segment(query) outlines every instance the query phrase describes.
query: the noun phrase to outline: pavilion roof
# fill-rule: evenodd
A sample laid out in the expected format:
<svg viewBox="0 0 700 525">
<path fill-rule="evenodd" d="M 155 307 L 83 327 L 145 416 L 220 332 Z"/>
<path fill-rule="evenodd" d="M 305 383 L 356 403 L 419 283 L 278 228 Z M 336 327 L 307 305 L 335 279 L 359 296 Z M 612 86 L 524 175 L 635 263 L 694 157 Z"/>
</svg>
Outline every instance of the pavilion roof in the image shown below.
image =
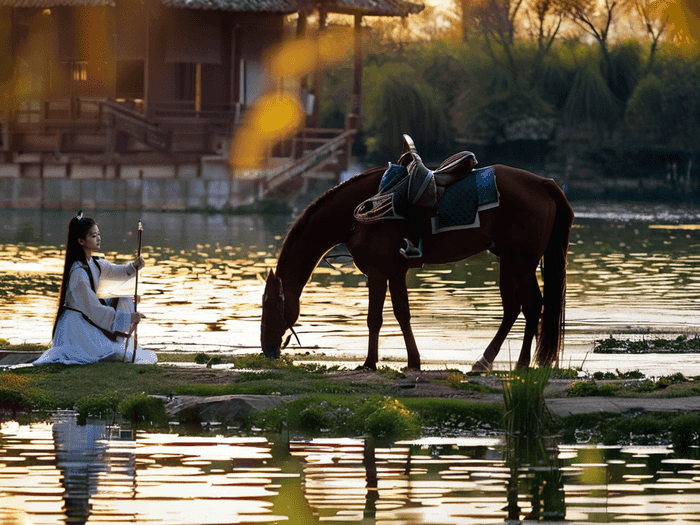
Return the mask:
<svg viewBox="0 0 700 525">
<path fill-rule="evenodd" d="M 210 10 L 267 13 L 278 13 L 289 14 L 297 12 L 307 4 L 304 0 L 161 0 L 164 6 L 182 8 Z"/>
<path fill-rule="evenodd" d="M 423 4 L 415 3 L 403 0 L 316 0 L 317 7 L 322 7 L 328 12 L 344 14 L 361 14 L 365 16 L 405 16 L 420 13 L 424 8 Z"/>
<path fill-rule="evenodd" d="M 419 13 L 424 9 L 424 5 L 403 0 L 160 0 L 164 6 L 179 8 L 242 12 L 291 14 L 299 11 L 320 8 L 330 13 L 349 14 L 360 14 L 364 16 L 405 16 Z M 61 6 L 73 7 L 84 6 L 113 6 L 116 0 L 0 0 L 3 6 L 23 8 L 47 8 Z"/>
</svg>

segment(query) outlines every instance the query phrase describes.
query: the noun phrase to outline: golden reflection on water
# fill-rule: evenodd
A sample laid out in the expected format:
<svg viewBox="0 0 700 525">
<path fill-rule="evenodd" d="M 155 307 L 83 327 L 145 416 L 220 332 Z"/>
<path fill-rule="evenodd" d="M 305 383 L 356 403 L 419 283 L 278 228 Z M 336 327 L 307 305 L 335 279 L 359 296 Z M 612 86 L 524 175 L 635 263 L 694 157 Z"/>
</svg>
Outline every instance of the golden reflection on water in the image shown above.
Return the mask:
<svg viewBox="0 0 700 525">
<path fill-rule="evenodd" d="M 58 414 L 51 422 L 23 425 L 11 421 L 0 425 L 0 523 L 163 523 L 174 524 L 269 523 L 311 524 L 323 522 L 359 523 L 462 524 L 503 523 L 506 516 L 506 490 L 510 474 L 497 440 L 476 438 L 427 439 L 380 446 L 357 439 L 321 439 L 275 443 L 263 437 L 183 436 L 176 434 L 138 433 L 136 441 L 127 440 L 118 429 L 94 423 L 78 428 L 71 414 Z M 700 523 L 700 460 L 677 457 L 665 447 L 625 447 L 559 446 L 559 458 L 563 467 L 566 520 L 575 523 L 616 523 L 621 524 Z M 521 476 L 518 503 L 524 516 L 530 511 L 530 477 L 525 471 Z"/>
<path fill-rule="evenodd" d="M 259 350 L 261 300 L 265 274 L 272 268 L 291 219 L 163 213 L 145 213 L 144 252 L 148 265 L 140 274 L 141 311 L 148 317 L 139 327 L 139 342 L 156 351 L 178 351 L 244 353 Z M 594 340 L 616 333 L 641 333 L 648 331 L 671 337 L 700 331 L 700 231 L 692 224 L 665 223 L 644 217 L 633 220 L 585 218 L 577 219 L 572 231 L 567 298 L 567 346 L 575 355 L 574 366 L 585 360 Z M 408 273 L 414 331 L 425 362 L 471 363 L 485 347 L 499 325 L 502 313 L 498 285 L 498 260 L 486 252 L 461 263 L 423 268 Z M 11 342 L 49 343 L 62 263 L 63 232 L 55 213 L 43 212 L 38 218 L 7 211 L 16 231 L 13 242 L 0 238 L 0 335 Z M 367 291 L 364 277 L 344 258 L 333 260 L 334 269 L 321 262 L 304 290 L 297 332 L 304 347 L 291 346 L 289 351 L 315 352 L 364 358 L 367 341 Z M 133 232 L 129 231 L 133 214 L 113 213 L 95 217 L 100 221 L 106 258 L 119 263 L 133 259 Z M 380 347 L 381 355 L 406 359 L 403 339 L 387 298 Z M 519 319 L 498 359 L 517 356 L 524 323 Z M 700 359 L 685 365 L 684 374 L 700 368 Z M 114 293 L 129 296 L 134 290 L 127 284 Z M 605 370 L 614 365 L 602 361 L 596 370 Z"/>
</svg>

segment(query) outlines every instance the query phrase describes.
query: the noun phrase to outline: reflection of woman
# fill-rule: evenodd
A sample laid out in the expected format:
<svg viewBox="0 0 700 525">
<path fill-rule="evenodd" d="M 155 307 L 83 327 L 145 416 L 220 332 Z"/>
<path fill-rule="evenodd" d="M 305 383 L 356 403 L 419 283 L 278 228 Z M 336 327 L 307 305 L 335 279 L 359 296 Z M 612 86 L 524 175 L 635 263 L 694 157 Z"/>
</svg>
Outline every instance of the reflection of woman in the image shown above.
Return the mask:
<svg viewBox="0 0 700 525">
<path fill-rule="evenodd" d="M 82 212 L 70 221 L 63 276 L 60 292 L 59 306 L 54 324 L 52 345 L 34 364 L 58 363 L 71 364 L 84 364 L 102 361 L 121 361 L 125 356 L 125 349 L 128 345 L 126 357 L 130 362 L 134 343 L 125 344 L 131 329 L 140 321 L 140 314 L 134 311 L 133 301 L 127 297 L 112 298 L 109 305 L 98 299 L 97 292 L 101 278 L 124 281 L 146 264 L 141 256 L 127 265 L 114 265 L 103 259 L 92 256 L 93 251 L 99 249 L 101 241 L 99 228 L 93 219 L 83 217 Z M 136 363 L 155 363 L 157 359 L 155 353 L 136 347 Z"/>
</svg>

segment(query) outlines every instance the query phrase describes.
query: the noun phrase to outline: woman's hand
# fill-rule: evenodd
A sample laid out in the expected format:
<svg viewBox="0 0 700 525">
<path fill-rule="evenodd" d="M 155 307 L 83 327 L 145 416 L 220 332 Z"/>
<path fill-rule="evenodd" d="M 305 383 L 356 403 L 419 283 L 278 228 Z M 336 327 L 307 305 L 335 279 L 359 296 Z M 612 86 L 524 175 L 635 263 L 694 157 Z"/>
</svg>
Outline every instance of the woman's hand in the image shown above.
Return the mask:
<svg viewBox="0 0 700 525">
<path fill-rule="evenodd" d="M 135 325 L 139 323 L 141 319 L 145 318 L 145 316 L 139 312 L 134 312 L 130 314 L 131 316 L 131 325 Z"/>
<path fill-rule="evenodd" d="M 134 260 L 131 264 L 134 269 L 134 270 L 138 270 L 144 267 L 145 267 L 145 262 L 144 257 L 140 256 Z"/>
</svg>

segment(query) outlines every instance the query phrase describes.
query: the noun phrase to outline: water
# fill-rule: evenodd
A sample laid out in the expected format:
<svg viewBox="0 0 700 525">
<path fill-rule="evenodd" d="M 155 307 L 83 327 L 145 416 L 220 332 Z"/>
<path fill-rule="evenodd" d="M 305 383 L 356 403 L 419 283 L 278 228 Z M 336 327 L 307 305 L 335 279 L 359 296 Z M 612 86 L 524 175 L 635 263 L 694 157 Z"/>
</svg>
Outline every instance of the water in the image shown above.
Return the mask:
<svg viewBox="0 0 700 525">
<path fill-rule="evenodd" d="M 700 375 L 700 354 L 624 356 L 591 354 L 594 342 L 614 334 L 620 337 L 672 337 L 697 334 L 700 327 L 700 207 L 663 205 L 573 203 L 577 218 L 572 232 L 567 300 L 567 337 L 562 364 L 590 371 L 639 370 L 653 377 L 681 372 L 688 376 Z M 237 354 L 259 351 L 261 299 L 267 270 L 274 269 L 280 245 L 293 220 L 289 217 L 230 216 L 178 213 L 94 212 L 103 233 L 104 256 L 117 263 L 133 259 L 136 250 L 135 229 L 138 219 L 144 219 L 143 252 L 149 266 L 140 273 L 141 310 L 148 318 L 139 327 L 139 343 L 154 350 Z M 464 262 L 411 270 L 408 281 L 416 337 L 425 368 L 452 367 L 467 371 L 497 330 L 501 315 L 497 259 L 489 254 L 480 254 Z M 66 226 L 72 214 L 53 211 L 1 211 L 0 220 L 0 337 L 14 343 L 49 343 L 58 292 Z M 334 260 L 334 269 L 322 262 L 302 295 L 301 315 L 296 329 L 303 347 L 292 344 L 288 352 L 309 353 L 319 359 L 342 361 L 351 366 L 364 360 L 367 342 L 366 314 L 367 294 L 364 277 L 344 258 Z M 380 342 L 380 357 L 393 367 L 405 363 L 405 346 L 388 299 Z M 496 368 L 508 368 L 518 355 L 523 324 L 519 319 L 496 362 Z M 123 295 L 134 294 L 130 285 L 114 292 Z"/>
<path fill-rule="evenodd" d="M 127 433 L 98 421 L 79 427 L 71 414 L 59 414 L 50 421 L 25 425 L 10 421 L 0 425 L 0 522 L 42 524 L 77 523 L 147 523 L 192 525 L 254 523 L 283 523 L 306 525 L 328 522 L 370 524 L 484 524 L 505 522 L 511 471 L 503 456 L 498 440 L 481 438 L 425 439 L 377 447 L 358 439 L 277 440 L 264 437 L 191 436 L 138 432 L 135 440 Z M 544 508 L 565 508 L 565 518 L 572 523 L 660 524 L 658 523 L 700 523 L 700 461 L 676 456 L 665 447 L 624 447 L 560 446 L 554 452 L 559 466 L 556 496 L 543 496 Z M 520 518 L 530 513 L 533 487 L 542 488 L 542 471 L 522 470 L 516 492 Z"/>
</svg>

